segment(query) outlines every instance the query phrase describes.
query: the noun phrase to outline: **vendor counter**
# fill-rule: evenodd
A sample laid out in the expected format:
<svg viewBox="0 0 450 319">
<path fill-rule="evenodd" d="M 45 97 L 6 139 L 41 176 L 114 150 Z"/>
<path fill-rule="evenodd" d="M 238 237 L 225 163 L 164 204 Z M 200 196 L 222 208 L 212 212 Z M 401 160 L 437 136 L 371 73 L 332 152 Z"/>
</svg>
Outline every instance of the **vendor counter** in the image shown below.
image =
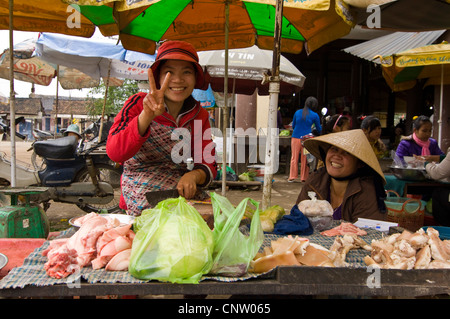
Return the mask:
<svg viewBox="0 0 450 319">
<path fill-rule="evenodd" d="M 330 295 L 365 296 L 388 296 L 411 297 L 450 294 L 450 272 L 444 269 L 424 270 L 387 270 L 339 268 L 309 267 L 279 266 L 274 272 L 272 278 L 262 279 L 264 278 L 253 279 L 237 282 L 229 282 L 203 281 L 198 284 L 178 284 L 154 282 L 134 284 L 126 283 L 103 283 L 99 282 L 94 284 L 83 282 L 78 285 L 61 284 L 41 287 L 35 286 L 27 286 L 23 288 L 0 289 L 0 297 L 54 297 L 77 296 L 130 295 L 224 295 L 281 296 Z"/>
<path fill-rule="evenodd" d="M 439 188 L 450 188 L 450 183 L 445 183 L 433 180 L 417 181 L 410 181 L 398 179 L 395 175 L 391 174 L 385 174 L 386 182 L 385 191 L 392 190 L 399 194 L 401 198 L 402 197 L 406 197 L 407 194 L 412 195 L 421 195 L 426 197 L 430 197 L 434 189 Z M 388 196 L 392 196 L 392 194 L 388 194 Z"/>
<path fill-rule="evenodd" d="M 261 298 L 278 296 L 282 297 L 327 295 L 328 296 L 389 296 L 410 297 L 444 295 L 450 295 L 450 271 L 446 269 L 426 269 L 414 270 L 381 269 L 366 266 L 362 261 L 368 252 L 362 249 L 352 249 L 347 255 L 348 267 L 279 266 L 264 274 L 248 274 L 241 277 L 205 277 L 197 284 L 178 284 L 155 281 L 142 281 L 135 278 L 125 271 L 106 271 L 102 269 L 93 270 L 89 267 L 84 267 L 79 275 L 74 278 L 55 279 L 48 276 L 43 268 L 46 258 L 42 256 L 42 250 L 48 246 L 47 242 L 29 255 L 21 266 L 11 270 L 7 276 L 0 280 L 0 298 L 37 297 L 105 296 L 106 295 L 132 296 L 165 295 L 182 295 L 186 296 L 211 295 L 253 296 Z M 310 241 L 329 248 L 335 237 L 328 237 L 315 233 L 307 237 Z M 367 229 L 367 235 L 362 237 L 367 243 L 386 235 L 374 229 Z M 270 234 L 265 234 L 263 247 L 277 236 Z"/>
</svg>

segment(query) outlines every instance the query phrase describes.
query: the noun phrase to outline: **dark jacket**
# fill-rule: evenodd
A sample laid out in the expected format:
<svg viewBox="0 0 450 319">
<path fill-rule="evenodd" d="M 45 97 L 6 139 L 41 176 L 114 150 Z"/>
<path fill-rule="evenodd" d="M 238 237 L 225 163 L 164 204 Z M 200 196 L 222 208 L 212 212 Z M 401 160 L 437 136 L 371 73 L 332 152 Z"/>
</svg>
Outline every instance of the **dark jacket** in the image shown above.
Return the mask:
<svg viewBox="0 0 450 319">
<path fill-rule="evenodd" d="M 354 223 L 360 218 L 363 218 L 379 220 L 386 220 L 386 214 L 380 212 L 378 205 L 376 192 L 374 184 L 373 177 L 361 177 L 350 180 L 342 203 L 342 219 L 346 221 Z M 297 205 L 300 201 L 310 199 L 308 195 L 308 191 L 312 191 L 316 193 L 317 199 L 322 200 L 329 200 L 331 178 L 328 174 L 325 167 L 323 167 L 311 175 L 303 186 L 296 203 Z"/>
</svg>

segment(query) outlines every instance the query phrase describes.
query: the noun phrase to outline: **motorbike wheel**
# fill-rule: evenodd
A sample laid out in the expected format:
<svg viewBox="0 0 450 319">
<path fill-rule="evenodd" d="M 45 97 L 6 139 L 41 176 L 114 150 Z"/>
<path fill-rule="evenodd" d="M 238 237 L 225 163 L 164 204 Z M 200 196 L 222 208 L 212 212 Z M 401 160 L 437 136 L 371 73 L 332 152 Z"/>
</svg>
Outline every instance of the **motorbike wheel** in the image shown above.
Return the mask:
<svg viewBox="0 0 450 319">
<path fill-rule="evenodd" d="M 93 212 L 105 211 L 105 210 L 109 213 L 117 213 L 121 211 L 119 207 L 119 203 L 121 194 L 121 185 L 120 181 L 121 175 L 121 171 L 109 165 L 105 164 L 96 164 L 95 168 L 97 172 L 97 178 L 99 182 L 104 182 L 108 183 L 113 187 L 114 191 L 114 199 L 105 205 L 87 204 L 86 203 L 80 204 L 76 204 L 79 208 L 88 213 Z M 91 179 L 87 168 L 85 168 L 77 175 L 76 180 L 78 182 L 87 182 L 91 181 Z"/>
</svg>

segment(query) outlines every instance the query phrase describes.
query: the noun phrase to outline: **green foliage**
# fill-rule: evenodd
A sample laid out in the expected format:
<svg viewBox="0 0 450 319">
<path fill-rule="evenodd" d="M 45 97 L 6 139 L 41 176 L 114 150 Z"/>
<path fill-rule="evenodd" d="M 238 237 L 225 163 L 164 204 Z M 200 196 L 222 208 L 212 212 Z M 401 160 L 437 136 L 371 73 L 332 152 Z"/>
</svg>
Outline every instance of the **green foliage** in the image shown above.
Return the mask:
<svg viewBox="0 0 450 319">
<path fill-rule="evenodd" d="M 132 95 L 139 92 L 138 81 L 135 80 L 125 79 L 121 86 L 113 87 L 109 87 L 108 89 L 105 107 L 105 114 L 116 114 L 120 111 L 124 104 L 127 99 Z M 89 101 L 87 108 L 89 115 L 101 115 L 104 103 L 104 98 L 106 90 L 106 86 L 102 79 L 99 86 L 91 89 L 88 94 Z M 103 98 L 97 98 L 93 96 L 103 95 Z"/>
</svg>

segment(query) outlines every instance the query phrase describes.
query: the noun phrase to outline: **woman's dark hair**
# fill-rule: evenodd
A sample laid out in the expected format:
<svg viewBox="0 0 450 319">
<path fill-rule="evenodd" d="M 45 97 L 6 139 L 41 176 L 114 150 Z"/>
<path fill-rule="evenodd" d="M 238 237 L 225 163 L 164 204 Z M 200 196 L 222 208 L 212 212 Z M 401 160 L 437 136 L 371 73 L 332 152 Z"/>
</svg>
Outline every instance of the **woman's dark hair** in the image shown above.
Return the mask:
<svg viewBox="0 0 450 319">
<path fill-rule="evenodd" d="M 305 119 L 308 114 L 310 109 L 314 111 L 316 111 L 318 106 L 318 100 L 314 97 L 311 96 L 306 99 L 304 107 L 302 113 L 302 118 Z"/>
<path fill-rule="evenodd" d="M 378 127 L 382 126 L 380 120 L 376 117 L 372 115 L 369 116 L 366 116 L 363 120 L 361 124 L 361 129 L 362 129 L 368 130 L 369 134 L 371 132 Z"/>
<path fill-rule="evenodd" d="M 324 118 L 322 134 L 325 134 L 332 133 L 334 128 L 337 127 L 341 127 L 347 122 L 349 122 L 349 118 L 343 115 L 338 114 L 331 116 L 326 116 L 328 117 Z"/>
<path fill-rule="evenodd" d="M 427 123 L 431 123 L 431 121 L 428 116 L 422 115 L 420 116 L 418 116 L 413 122 L 413 129 L 417 130 L 420 129 L 421 126 Z"/>
</svg>

